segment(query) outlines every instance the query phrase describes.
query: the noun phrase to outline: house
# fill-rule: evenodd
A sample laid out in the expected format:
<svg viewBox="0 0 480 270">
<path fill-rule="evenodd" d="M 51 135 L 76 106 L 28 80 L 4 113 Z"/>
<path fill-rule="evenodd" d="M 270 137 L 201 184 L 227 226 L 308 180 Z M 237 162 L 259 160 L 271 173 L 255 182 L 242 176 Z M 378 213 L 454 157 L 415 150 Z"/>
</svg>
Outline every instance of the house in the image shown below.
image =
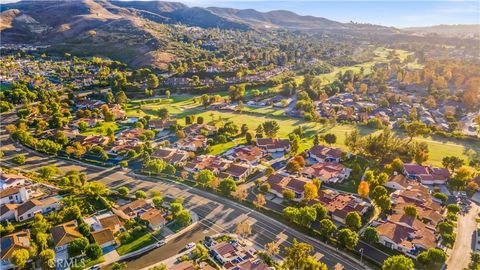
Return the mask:
<svg viewBox="0 0 480 270">
<path fill-rule="evenodd" d="M 145 129 L 141 128 L 134 128 L 132 129 L 126 130 L 119 133 L 117 137 L 119 138 L 117 139 L 132 140 L 138 140 L 138 137 L 144 133 L 145 131 Z"/>
<path fill-rule="evenodd" d="M 13 221 L 15 220 L 15 216 L 16 210 L 19 205 L 17 204 L 1 204 L 0 209 L 0 221 Z"/>
<path fill-rule="evenodd" d="M 357 197 L 353 195 L 328 189 L 319 191 L 317 200 L 324 205 L 327 209 L 330 216 L 333 220 L 342 224 L 345 224 L 345 220 L 348 213 L 353 212 L 357 212 L 361 216 L 365 214 L 368 210 L 371 205 Z"/>
<path fill-rule="evenodd" d="M 427 226 L 415 217 L 404 215 L 396 214 L 389 217 L 387 221 L 377 226 L 377 229 L 379 237 L 379 243 L 387 247 L 401 252 L 408 256 L 415 258 L 420 252 L 429 248 L 434 248 L 437 246 L 434 228 Z"/>
<path fill-rule="evenodd" d="M 214 270 L 216 269 L 206 263 L 200 262 L 198 265 L 199 268 L 196 268 L 190 261 L 186 260 L 181 262 L 180 262 L 169 267 L 168 269 L 171 270 Z"/>
<path fill-rule="evenodd" d="M 225 171 L 232 162 L 228 160 L 218 156 L 208 155 L 202 155 L 196 157 L 191 161 L 187 163 L 184 167 L 185 170 L 189 172 L 194 173 L 207 169 L 211 171 L 217 176 L 221 171 Z"/>
<path fill-rule="evenodd" d="M 75 105 L 77 109 L 83 109 L 81 110 L 87 109 L 92 110 L 96 108 L 100 109 L 100 108 L 105 102 L 98 100 L 83 100 L 76 102 L 76 104 Z"/>
<path fill-rule="evenodd" d="M 169 129 L 172 125 L 176 125 L 177 124 L 177 120 L 165 120 L 158 118 L 156 119 L 151 119 L 148 123 L 149 128 L 150 128 L 157 131 L 162 131 L 166 129 Z"/>
<path fill-rule="evenodd" d="M 76 219 L 56 226 L 50 229 L 50 234 L 51 232 L 54 247 L 57 252 L 65 250 L 68 246 L 68 244 L 74 241 L 74 240 L 83 236 L 78 230 Z"/>
<path fill-rule="evenodd" d="M 230 176 L 236 181 L 242 181 L 246 179 L 246 177 L 252 173 L 252 166 L 244 164 L 231 164 L 223 173 L 227 175 L 227 177 Z"/>
<path fill-rule="evenodd" d="M 3 172 L 0 168 L 0 191 L 9 188 L 17 186 L 24 186 L 28 182 L 28 178 L 20 174 L 11 173 L 7 173 Z"/>
<path fill-rule="evenodd" d="M 110 141 L 109 137 L 108 136 L 98 135 L 90 135 L 86 136 L 80 135 L 75 138 L 75 141 L 78 142 L 84 146 L 103 146 L 107 145 Z"/>
<path fill-rule="evenodd" d="M 33 218 L 36 213 L 40 213 L 45 214 L 58 209 L 60 206 L 60 196 L 52 196 L 42 199 L 32 199 L 18 206 L 15 213 L 15 220 L 21 222 Z"/>
<path fill-rule="evenodd" d="M 270 192 L 275 195 L 279 197 L 283 198 L 283 192 L 288 189 L 294 192 L 295 196 L 294 200 L 299 201 L 303 199 L 304 195 L 304 187 L 306 183 L 310 182 L 310 180 L 302 177 L 292 177 L 277 173 L 274 173 L 268 177 L 266 181 L 270 186 Z"/>
<path fill-rule="evenodd" d="M 148 225 L 148 227 L 152 230 L 157 230 L 161 229 L 165 226 L 166 222 L 164 217 L 163 216 L 163 212 L 155 208 L 152 208 L 147 211 L 139 215 L 139 219 L 145 221 Z"/>
<path fill-rule="evenodd" d="M 160 159 L 164 160 L 166 162 L 171 164 L 176 165 L 187 160 L 189 158 L 190 154 L 186 151 L 180 150 L 181 149 L 167 148 L 157 148 L 159 149 L 155 149 L 151 156 L 151 158 Z"/>
<path fill-rule="evenodd" d="M 33 193 L 33 192 L 30 186 L 15 186 L 2 190 L 0 190 L 0 204 L 19 204 L 24 202 L 30 199 Z"/>
<path fill-rule="evenodd" d="M 402 174 L 394 173 L 395 174 L 391 176 L 388 181 L 383 184 L 385 187 L 396 190 L 404 190 L 410 186 L 412 181 Z"/>
<path fill-rule="evenodd" d="M 311 179 L 316 178 L 324 182 L 339 183 L 346 179 L 350 176 L 351 170 L 343 165 L 338 163 L 326 162 L 320 162 L 308 167 L 304 168 L 301 172 L 302 175 L 306 177 Z"/>
<path fill-rule="evenodd" d="M 91 117 L 89 118 L 87 118 L 83 117 L 85 118 L 80 118 L 72 121 L 68 124 L 73 127 L 79 128 L 80 123 L 82 122 L 86 124 L 88 128 L 91 128 L 97 126 L 97 124 L 103 120 Z"/>
<path fill-rule="evenodd" d="M 123 219 L 128 220 L 128 219 L 136 217 L 140 214 L 145 212 L 153 206 L 145 200 L 143 199 L 138 199 L 140 200 L 135 200 L 119 207 L 114 207 L 112 210 L 116 215 Z"/>
<path fill-rule="evenodd" d="M 0 242 L 1 248 L 0 252 L 1 260 L 0 265 L 0 269 L 13 269 L 14 267 L 10 260 L 13 254 L 16 250 L 29 249 L 31 244 L 30 234 L 30 230 L 24 230 L 8 235 L 1 237 Z"/>
<path fill-rule="evenodd" d="M 209 125 L 205 124 L 191 124 L 183 129 L 184 133 L 190 135 L 202 135 L 206 134 L 208 136 L 215 134 L 217 130 L 218 129 L 214 126 Z"/>
<path fill-rule="evenodd" d="M 96 231 L 92 232 L 92 236 L 96 243 L 100 245 L 102 249 L 110 246 L 116 245 L 116 243 L 115 238 L 113 233 L 110 229 L 106 228 L 107 229 L 103 229 Z"/>
<path fill-rule="evenodd" d="M 260 147 L 252 145 L 248 145 L 242 147 L 236 148 L 231 151 L 228 151 L 225 155 L 228 159 L 233 160 L 237 160 L 251 165 L 255 165 L 259 163 L 262 158 L 263 158 L 264 154 L 263 150 Z"/>
<path fill-rule="evenodd" d="M 288 152 L 290 149 L 290 144 L 289 140 L 285 139 L 267 138 L 257 138 L 257 146 L 264 149 L 268 152 L 272 153 L 277 152 Z"/>
<path fill-rule="evenodd" d="M 275 270 L 275 267 L 271 267 L 262 260 L 260 259 L 249 259 L 251 260 L 246 260 L 239 263 L 231 269 L 234 270 Z"/>
<path fill-rule="evenodd" d="M 84 222 L 89 225 L 90 229 L 93 231 L 98 231 L 104 229 L 109 229 L 114 233 L 118 232 L 119 231 L 123 228 L 123 226 L 119 219 L 116 215 L 111 212 L 107 212 L 107 213 L 102 214 L 83 218 Z"/>
<path fill-rule="evenodd" d="M 253 258 L 254 251 L 250 250 L 247 250 L 237 243 L 229 241 L 230 242 L 221 242 L 211 246 L 209 252 L 219 263 L 223 265 L 231 262 L 245 260 L 243 259 Z"/>
<path fill-rule="evenodd" d="M 450 173 L 447 169 L 430 166 L 425 166 L 417 164 L 411 163 L 405 163 L 404 166 L 404 173 L 407 177 L 411 179 L 415 179 L 426 185 L 439 184 L 445 184 L 451 176 Z"/>
<path fill-rule="evenodd" d="M 207 144 L 207 139 L 205 136 L 201 135 L 196 135 L 198 136 L 189 136 L 185 138 L 181 139 L 174 143 L 174 147 L 182 149 L 188 151 L 196 152 L 197 150 L 206 148 Z"/>
<path fill-rule="evenodd" d="M 319 145 L 315 145 L 307 151 L 307 155 L 311 158 L 315 160 L 317 162 L 340 162 L 342 156 L 342 152 L 341 149 L 337 148 L 328 147 Z"/>
</svg>

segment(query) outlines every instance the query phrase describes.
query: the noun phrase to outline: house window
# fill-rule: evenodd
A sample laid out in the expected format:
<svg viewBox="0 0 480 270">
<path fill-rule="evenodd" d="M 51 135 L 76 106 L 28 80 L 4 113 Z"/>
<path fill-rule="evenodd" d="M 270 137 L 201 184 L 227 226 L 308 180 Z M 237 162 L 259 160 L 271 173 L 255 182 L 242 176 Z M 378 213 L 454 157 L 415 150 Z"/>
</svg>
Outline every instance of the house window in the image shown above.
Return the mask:
<svg viewBox="0 0 480 270">
<path fill-rule="evenodd" d="M 30 213 L 26 216 L 30 218 L 31 217 L 31 213 Z"/>
</svg>

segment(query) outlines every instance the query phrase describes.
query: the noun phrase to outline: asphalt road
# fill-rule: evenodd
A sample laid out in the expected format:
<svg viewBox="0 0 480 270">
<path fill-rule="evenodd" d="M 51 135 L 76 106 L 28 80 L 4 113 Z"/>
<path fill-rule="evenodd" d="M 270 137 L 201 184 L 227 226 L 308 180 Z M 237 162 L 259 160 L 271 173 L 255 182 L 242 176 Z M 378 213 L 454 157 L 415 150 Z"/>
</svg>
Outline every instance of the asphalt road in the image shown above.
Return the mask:
<svg viewBox="0 0 480 270">
<path fill-rule="evenodd" d="M 456 240 L 452 250 L 449 250 L 449 256 L 446 263 L 448 270 L 459 270 L 466 269 L 470 261 L 470 254 L 475 248 L 475 243 L 476 239 L 475 235 L 477 226 L 476 218 L 480 210 L 479 206 L 474 202 L 469 202 L 467 206 L 464 211 L 460 213 L 457 223 Z"/>
<path fill-rule="evenodd" d="M 339 251 L 284 225 L 277 221 L 256 211 L 238 204 L 232 201 L 207 192 L 178 184 L 156 180 L 141 176 L 128 176 L 127 172 L 116 167 L 106 169 L 88 164 L 80 163 L 76 161 L 53 158 L 36 153 L 21 146 L 14 146 L 5 133 L 3 127 L 11 121 L 15 120 L 15 116 L 2 115 L 2 129 L 0 133 L 1 150 L 5 153 L 1 163 L 6 166 L 12 166 L 10 159 L 17 153 L 16 148 L 27 155 L 27 162 L 21 166 L 14 166 L 20 169 L 33 171 L 44 165 L 55 165 L 63 172 L 70 170 L 77 170 L 87 173 L 89 180 L 101 181 L 113 189 L 123 186 L 127 187 L 133 192 L 140 189 L 146 191 L 155 190 L 160 191 L 164 195 L 170 194 L 174 196 L 184 198 L 187 207 L 199 214 L 200 223 L 188 232 L 171 241 L 162 247 L 151 251 L 136 259 L 128 261 L 128 269 L 137 269 L 146 267 L 180 252 L 184 245 L 189 242 L 201 240 L 207 235 L 223 232 L 234 232 L 237 223 L 246 221 L 252 225 L 252 235 L 247 238 L 260 248 L 273 241 L 279 244 L 281 249 L 291 245 L 293 239 L 311 244 L 322 257 L 321 261 L 327 264 L 330 270 L 338 264 L 343 265 L 344 269 L 366 269 L 357 261 L 352 259 L 347 255 Z"/>
</svg>

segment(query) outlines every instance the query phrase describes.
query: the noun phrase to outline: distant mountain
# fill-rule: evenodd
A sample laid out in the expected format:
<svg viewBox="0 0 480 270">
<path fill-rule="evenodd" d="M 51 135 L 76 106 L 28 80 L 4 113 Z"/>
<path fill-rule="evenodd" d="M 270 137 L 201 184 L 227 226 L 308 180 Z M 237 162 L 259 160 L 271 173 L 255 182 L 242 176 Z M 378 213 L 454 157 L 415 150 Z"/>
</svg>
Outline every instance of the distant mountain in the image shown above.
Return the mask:
<svg viewBox="0 0 480 270">
<path fill-rule="evenodd" d="M 480 38 L 480 24 L 475 24 L 471 25 L 438 25 L 426 27 L 413 27 L 401 29 L 407 32 L 422 35 L 437 35 L 449 37 L 473 38 Z"/>
</svg>

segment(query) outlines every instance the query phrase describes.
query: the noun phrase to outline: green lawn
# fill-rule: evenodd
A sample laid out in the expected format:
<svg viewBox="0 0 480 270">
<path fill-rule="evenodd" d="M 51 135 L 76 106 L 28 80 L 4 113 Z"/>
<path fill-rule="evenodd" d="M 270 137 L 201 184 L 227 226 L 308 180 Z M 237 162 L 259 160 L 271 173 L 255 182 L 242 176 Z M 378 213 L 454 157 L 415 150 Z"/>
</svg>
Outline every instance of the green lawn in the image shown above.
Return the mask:
<svg viewBox="0 0 480 270">
<path fill-rule="evenodd" d="M 114 122 L 101 122 L 99 126 L 88 128 L 83 132 L 81 132 L 81 135 L 107 135 L 107 129 L 110 128 L 115 132 L 115 131 L 119 129 L 118 125 Z"/>
<path fill-rule="evenodd" d="M 145 234 L 140 236 L 134 240 L 128 243 L 124 244 L 123 244 L 116 249 L 119 255 L 123 255 L 140 249 L 144 247 L 152 244 L 156 242 L 156 239 L 151 236 L 149 232 L 145 233 Z"/>
</svg>

